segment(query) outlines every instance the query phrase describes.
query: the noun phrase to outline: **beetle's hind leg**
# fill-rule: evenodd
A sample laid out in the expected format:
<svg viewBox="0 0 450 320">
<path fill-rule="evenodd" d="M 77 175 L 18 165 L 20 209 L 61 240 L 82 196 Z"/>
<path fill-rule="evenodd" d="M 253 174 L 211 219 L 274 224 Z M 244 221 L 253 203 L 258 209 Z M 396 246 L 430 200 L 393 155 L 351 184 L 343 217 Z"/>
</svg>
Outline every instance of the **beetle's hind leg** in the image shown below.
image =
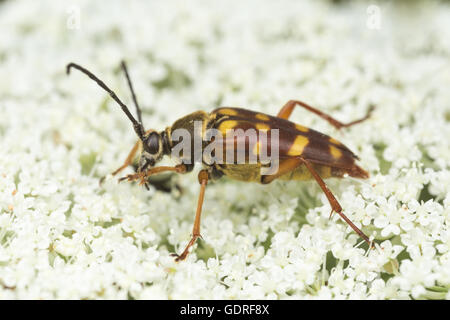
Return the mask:
<svg viewBox="0 0 450 320">
<path fill-rule="evenodd" d="M 375 107 L 371 105 L 366 115 L 362 118 L 352 121 L 348 123 L 343 123 L 313 107 L 301 101 L 297 100 L 289 100 L 282 108 L 277 115 L 277 117 L 285 119 L 289 119 L 289 118 L 292 113 L 295 106 L 300 106 L 317 115 L 327 121 L 333 126 L 338 129 L 345 127 L 349 127 L 367 120 L 370 116 Z"/>
<path fill-rule="evenodd" d="M 325 183 L 316 171 L 313 166 L 309 161 L 305 159 L 300 157 L 301 161 L 303 162 L 310 172 L 325 194 L 329 202 L 332 209 L 330 216 L 330 218 L 333 212 L 338 213 L 345 222 L 362 238 L 368 243 L 371 248 L 375 247 L 372 242 L 346 215 L 342 212 L 342 208 L 334 196 Z"/>
</svg>

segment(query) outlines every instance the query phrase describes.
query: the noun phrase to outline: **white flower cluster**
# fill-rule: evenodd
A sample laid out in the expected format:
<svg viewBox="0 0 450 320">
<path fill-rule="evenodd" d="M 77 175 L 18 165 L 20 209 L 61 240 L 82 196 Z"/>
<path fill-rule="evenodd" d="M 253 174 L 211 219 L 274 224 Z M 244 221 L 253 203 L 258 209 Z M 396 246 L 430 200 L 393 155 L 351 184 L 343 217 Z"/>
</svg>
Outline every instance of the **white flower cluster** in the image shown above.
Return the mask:
<svg viewBox="0 0 450 320">
<path fill-rule="evenodd" d="M 450 9 L 439 2 L 417 1 L 407 7 L 383 1 L 368 11 L 369 3 L 359 1 L 338 5 L 328 1 L 180 1 L 72 1 L 7 1 L 0 3 L 0 267 L 0 299 L 347 299 L 450 299 Z M 101 187 L 98 179 L 120 166 L 136 139 L 127 117 L 96 84 L 77 71 L 66 77 L 65 64 L 76 61 L 102 78 L 132 107 L 125 79 L 118 66 L 121 59 L 126 59 L 141 106 L 146 128 L 163 129 L 181 116 L 197 110 L 209 111 L 219 106 L 239 106 L 275 115 L 288 99 L 301 99 L 345 122 L 363 116 L 371 103 L 377 107 L 369 121 L 339 132 L 314 115 L 302 110 L 295 110 L 292 120 L 331 135 L 346 144 L 361 157 L 360 165 L 372 174 L 368 180 L 344 179 L 327 181 L 350 219 L 377 242 L 377 248 L 371 251 L 336 214 L 329 220 L 330 205 L 314 182 L 275 182 L 266 186 L 223 179 L 207 186 L 201 232 L 203 236 L 185 262 L 175 263 L 169 254 L 181 251 L 189 240 L 199 189 L 196 174 L 174 176 L 172 183 L 180 186 L 169 193 L 118 182 L 109 175 Z"/>
</svg>

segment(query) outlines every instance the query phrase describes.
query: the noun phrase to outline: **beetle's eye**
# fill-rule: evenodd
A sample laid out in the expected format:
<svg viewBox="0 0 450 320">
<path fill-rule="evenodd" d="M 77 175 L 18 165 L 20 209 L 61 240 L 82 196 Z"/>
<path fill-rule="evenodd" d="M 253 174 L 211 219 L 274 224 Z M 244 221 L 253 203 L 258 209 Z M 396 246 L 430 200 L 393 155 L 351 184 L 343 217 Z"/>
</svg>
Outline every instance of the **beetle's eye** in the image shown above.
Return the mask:
<svg viewBox="0 0 450 320">
<path fill-rule="evenodd" d="M 149 137 L 148 137 L 146 142 L 147 144 L 147 151 L 151 154 L 157 154 L 159 150 L 159 136 L 156 132 L 152 132 Z"/>
</svg>

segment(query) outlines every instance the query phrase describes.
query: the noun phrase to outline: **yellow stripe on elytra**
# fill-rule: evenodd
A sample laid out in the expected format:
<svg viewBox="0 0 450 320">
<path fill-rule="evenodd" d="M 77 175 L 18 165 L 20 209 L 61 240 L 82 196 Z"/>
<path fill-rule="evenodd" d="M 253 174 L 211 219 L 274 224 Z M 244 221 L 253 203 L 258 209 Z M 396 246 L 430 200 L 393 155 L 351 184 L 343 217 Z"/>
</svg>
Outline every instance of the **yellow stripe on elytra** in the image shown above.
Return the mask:
<svg viewBox="0 0 450 320">
<path fill-rule="evenodd" d="M 234 120 L 227 120 L 220 123 L 220 124 L 218 128 L 219 131 L 223 133 L 221 134 L 226 134 L 226 131 L 229 130 L 233 129 L 237 126 L 238 122 Z"/>
<path fill-rule="evenodd" d="M 337 148 L 331 145 L 330 146 L 330 152 L 333 158 L 336 159 L 340 158 L 342 156 L 342 152 Z"/>
<path fill-rule="evenodd" d="M 265 131 L 269 131 L 270 130 L 270 126 L 264 123 L 257 123 L 255 126 L 257 130 Z"/>
<path fill-rule="evenodd" d="M 234 116 L 238 114 L 238 111 L 230 108 L 223 108 L 221 109 L 220 109 L 219 113 L 222 114 L 232 116 Z"/>
<path fill-rule="evenodd" d="M 296 129 L 302 132 L 308 132 L 309 130 L 308 128 L 298 124 L 295 124 Z"/>
<path fill-rule="evenodd" d="M 304 149 L 309 142 L 309 140 L 307 137 L 300 135 L 299 135 L 295 138 L 294 142 L 291 147 L 287 153 L 290 156 L 296 156 L 301 155 Z"/>
<path fill-rule="evenodd" d="M 264 114 L 257 113 L 255 116 L 256 118 L 260 120 L 267 121 L 270 119 L 269 116 L 268 116 Z"/>
</svg>

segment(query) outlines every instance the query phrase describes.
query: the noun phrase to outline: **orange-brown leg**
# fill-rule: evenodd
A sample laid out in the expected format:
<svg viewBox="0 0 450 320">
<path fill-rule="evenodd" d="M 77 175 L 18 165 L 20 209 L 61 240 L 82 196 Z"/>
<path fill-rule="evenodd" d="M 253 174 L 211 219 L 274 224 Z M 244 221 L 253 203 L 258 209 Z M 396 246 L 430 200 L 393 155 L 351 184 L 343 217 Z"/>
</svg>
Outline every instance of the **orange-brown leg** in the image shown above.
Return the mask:
<svg viewBox="0 0 450 320">
<path fill-rule="evenodd" d="M 139 149 L 141 141 L 139 140 L 138 140 L 133 147 L 129 153 L 126 159 L 122 165 L 112 173 L 113 176 L 117 175 L 120 172 L 126 168 L 130 165 L 131 165 L 134 159 L 136 154 Z M 106 177 L 102 177 L 100 180 L 100 185 L 104 182 L 105 178 Z"/>
<path fill-rule="evenodd" d="M 139 146 L 141 142 L 142 141 L 138 140 L 130 152 L 122 166 L 115 170 L 112 174 L 114 176 L 126 168 L 130 165 L 131 165 L 139 148 Z"/>
<path fill-rule="evenodd" d="M 330 214 L 330 218 L 333 212 L 337 212 L 346 223 L 362 238 L 368 243 L 370 247 L 374 248 L 373 244 L 367 236 L 355 225 L 352 222 L 342 211 L 342 208 L 334 196 L 325 183 L 313 167 L 313 166 L 307 159 L 300 158 L 306 166 L 313 176 L 325 194 L 329 202 L 332 209 Z"/>
<path fill-rule="evenodd" d="M 201 170 L 198 176 L 199 182 L 201 185 L 200 191 L 194 223 L 192 234 L 192 238 L 187 245 L 181 255 L 173 254 L 171 255 L 176 257 L 175 260 L 177 262 L 187 259 L 186 258 L 189 253 L 189 249 L 194 245 L 196 241 L 200 236 L 201 239 L 200 230 L 200 223 L 203 201 L 204 203 L 204 196 L 207 183 L 208 183 L 209 177 L 207 170 Z"/>
<path fill-rule="evenodd" d="M 131 181 L 129 182 L 140 179 L 140 185 L 144 185 L 147 182 L 147 178 L 152 175 L 164 172 L 170 171 L 178 173 L 185 173 L 186 171 L 186 167 L 183 163 L 179 165 L 173 166 L 165 166 L 153 167 L 145 171 L 136 173 L 134 174 L 130 174 L 126 176 L 119 179 L 119 182 L 126 180 Z"/>
<path fill-rule="evenodd" d="M 130 165 L 132 165 L 134 159 L 136 155 L 136 154 L 139 150 L 141 148 L 142 142 L 141 140 L 138 140 L 133 147 L 129 153 L 126 159 L 122 165 L 112 173 L 113 176 L 117 175 L 119 173 Z M 148 130 L 144 133 L 148 133 L 152 130 Z M 105 177 L 104 176 L 101 180 L 102 183 L 103 181 Z M 137 108 L 138 110 L 138 105 Z"/>
<path fill-rule="evenodd" d="M 289 100 L 283 107 L 278 114 L 277 117 L 285 119 L 289 118 L 295 106 L 300 106 L 314 113 L 327 121 L 336 128 L 339 129 L 352 126 L 352 125 L 360 123 L 369 118 L 371 113 L 374 109 L 374 105 L 371 105 L 367 113 L 363 118 L 347 123 L 343 123 L 326 114 L 311 106 L 301 101 L 297 100 Z"/>
</svg>

